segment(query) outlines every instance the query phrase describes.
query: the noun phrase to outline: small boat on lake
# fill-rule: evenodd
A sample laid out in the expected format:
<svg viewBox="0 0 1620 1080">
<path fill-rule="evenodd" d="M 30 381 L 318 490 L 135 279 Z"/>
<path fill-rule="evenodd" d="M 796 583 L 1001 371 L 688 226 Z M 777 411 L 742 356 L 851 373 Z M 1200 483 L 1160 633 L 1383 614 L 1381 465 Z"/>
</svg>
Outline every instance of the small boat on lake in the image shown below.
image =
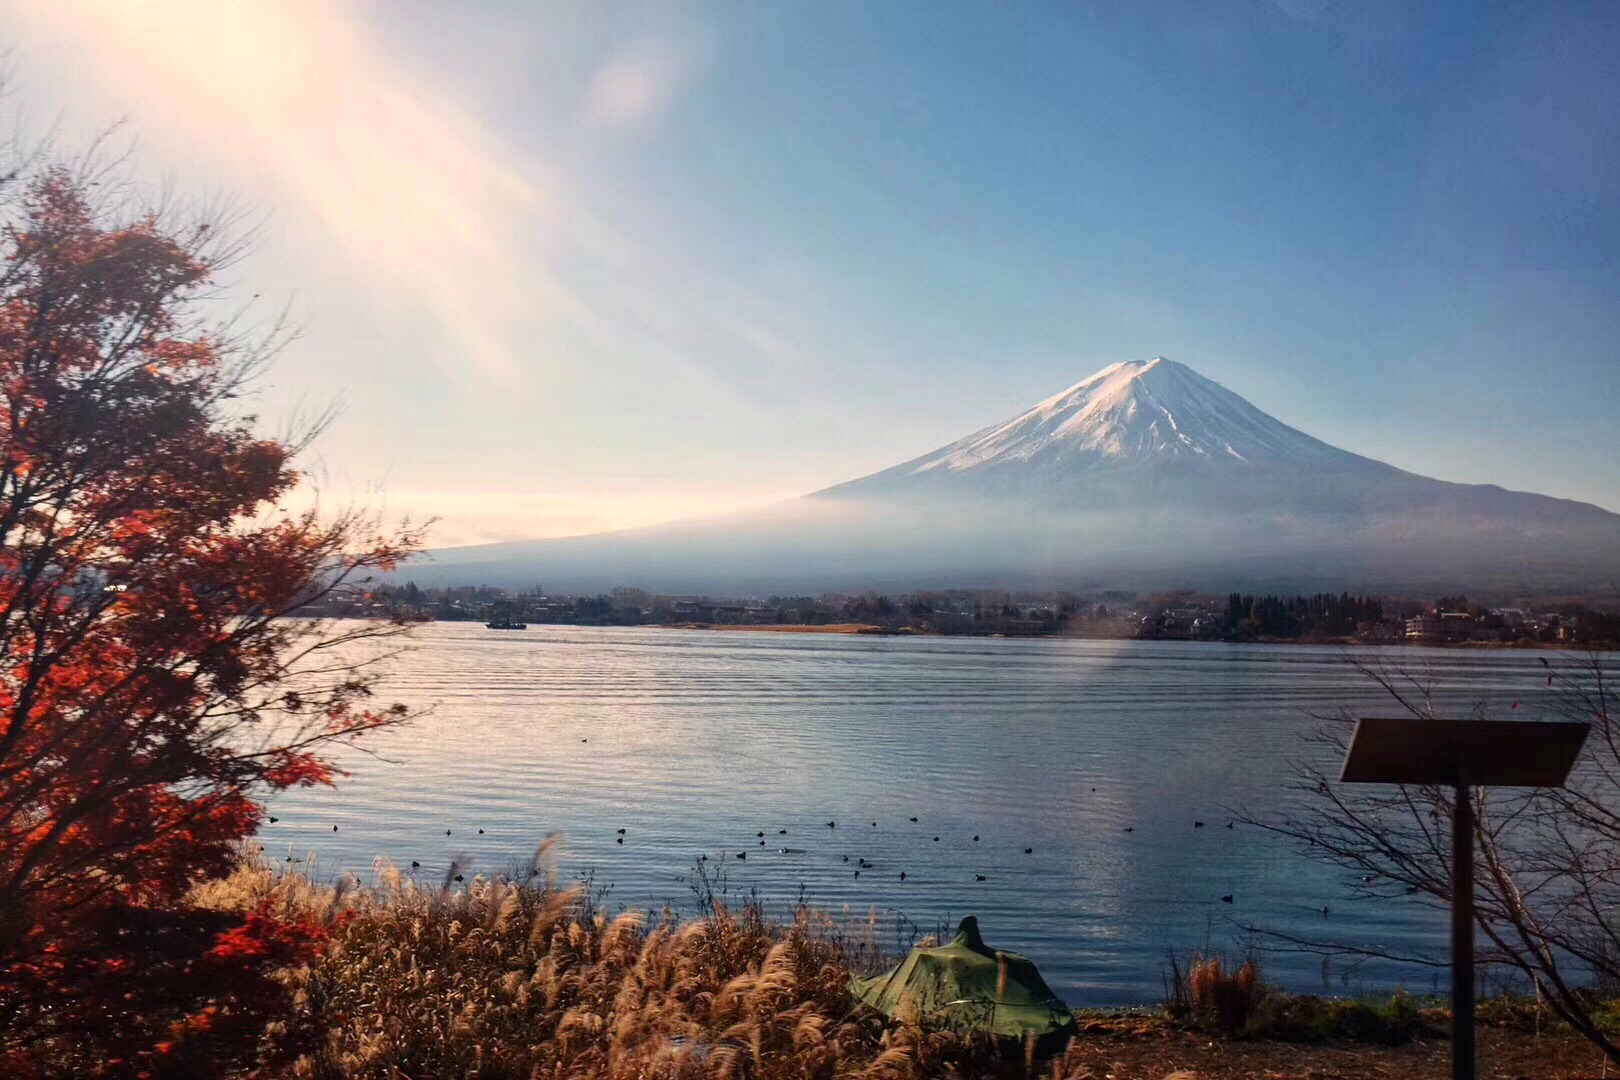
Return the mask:
<svg viewBox="0 0 1620 1080">
<path fill-rule="evenodd" d="M 497 619 L 486 623 L 486 628 L 494 630 L 523 630 L 527 629 L 526 623 L 512 621 L 507 619 Z"/>
</svg>

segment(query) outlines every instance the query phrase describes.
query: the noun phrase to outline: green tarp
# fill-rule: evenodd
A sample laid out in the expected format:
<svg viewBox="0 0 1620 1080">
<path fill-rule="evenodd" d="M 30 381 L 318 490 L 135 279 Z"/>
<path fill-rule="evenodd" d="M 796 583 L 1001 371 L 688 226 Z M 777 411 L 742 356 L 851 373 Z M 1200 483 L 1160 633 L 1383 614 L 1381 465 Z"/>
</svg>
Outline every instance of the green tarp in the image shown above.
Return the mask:
<svg viewBox="0 0 1620 1080">
<path fill-rule="evenodd" d="M 1072 1030 L 1073 1018 L 1066 1005 L 1054 995 L 1030 960 L 1018 954 L 993 951 L 984 944 L 974 916 L 962 919 L 956 937 L 947 944 L 929 948 L 915 947 L 898 967 L 872 978 L 852 980 L 852 993 L 861 1002 L 896 1020 L 961 1030 L 979 1029 L 1010 1038 L 1044 1037 Z"/>
</svg>

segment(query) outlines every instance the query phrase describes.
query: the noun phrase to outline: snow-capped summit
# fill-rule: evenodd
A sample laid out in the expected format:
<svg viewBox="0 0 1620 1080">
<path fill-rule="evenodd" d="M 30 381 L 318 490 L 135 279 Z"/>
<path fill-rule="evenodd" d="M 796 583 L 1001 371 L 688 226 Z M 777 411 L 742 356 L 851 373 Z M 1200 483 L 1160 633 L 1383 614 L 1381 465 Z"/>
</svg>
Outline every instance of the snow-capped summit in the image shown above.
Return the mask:
<svg viewBox="0 0 1620 1080">
<path fill-rule="evenodd" d="M 993 494 L 995 489 L 1064 486 L 1099 478 L 1096 473 L 1140 475 L 1145 469 L 1197 474 L 1207 483 L 1211 475 L 1299 474 L 1308 471 L 1365 467 L 1382 474 L 1388 467 L 1331 446 L 1273 418 L 1233 392 L 1180 363 L 1157 356 L 1151 360 L 1119 362 L 1109 366 L 1014 417 L 890 469 L 827 490 L 842 496 L 912 489 L 976 488 L 980 494 Z"/>
<path fill-rule="evenodd" d="M 1151 360 L 1115 363 L 1006 422 L 979 432 L 909 464 L 914 474 L 933 469 L 968 470 L 1003 461 L 1034 463 L 1050 459 L 1081 467 L 1090 459 L 1135 459 L 1192 456 L 1256 464 L 1283 461 L 1304 464 L 1350 456 L 1270 417 L 1233 392 L 1177 362 L 1157 356 Z"/>
</svg>

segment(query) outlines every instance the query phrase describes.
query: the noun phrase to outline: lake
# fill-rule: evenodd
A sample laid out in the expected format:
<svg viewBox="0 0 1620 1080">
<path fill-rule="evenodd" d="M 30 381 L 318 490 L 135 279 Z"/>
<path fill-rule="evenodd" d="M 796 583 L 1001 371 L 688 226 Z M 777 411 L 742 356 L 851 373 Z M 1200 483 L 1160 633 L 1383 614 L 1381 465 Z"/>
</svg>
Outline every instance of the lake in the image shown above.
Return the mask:
<svg viewBox="0 0 1620 1080">
<path fill-rule="evenodd" d="M 384 759 L 354 753 L 342 760 L 355 774 L 336 788 L 284 793 L 262 835 L 269 856 L 315 857 L 318 876 L 349 868 L 365 876 L 380 853 L 437 884 L 450 864 L 494 874 L 526 861 L 547 832 L 561 833 L 561 874 L 589 878 L 611 908 L 693 910 L 692 869 L 704 853 L 734 891 L 755 890 L 782 914 L 801 896 L 839 917 L 876 915 L 887 946 L 975 913 L 991 946 L 1031 955 L 1056 991 L 1076 1008 L 1157 1002 L 1167 953 L 1209 948 L 1234 956 L 1244 946 L 1239 924 L 1406 949 L 1445 947 L 1446 913 L 1412 900 L 1350 900 L 1345 875 L 1263 830 L 1233 822 L 1242 813 L 1268 820 L 1291 805 L 1289 757 L 1305 754 L 1313 715 L 1343 706 L 1396 715 L 1338 648 L 1163 642 L 898 637 L 555 627 L 498 633 L 475 623 L 422 625 L 384 683 L 383 699 L 432 708 L 420 722 L 369 741 Z M 1482 701 L 1500 716 L 1522 698 L 1520 716 L 1535 718 L 1546 691 L 1538 652 L 1393 649 L 1381 654 L 1419 669 L 1458 710 Z M 1420 993 L 1443 986 L 1444 971 L 1376 963 L 1350 967 L 1297 953 L 1267 954 L 1267 976 L 1297 990 L 1342 993 L 1404 985 Z"/>
</svg>

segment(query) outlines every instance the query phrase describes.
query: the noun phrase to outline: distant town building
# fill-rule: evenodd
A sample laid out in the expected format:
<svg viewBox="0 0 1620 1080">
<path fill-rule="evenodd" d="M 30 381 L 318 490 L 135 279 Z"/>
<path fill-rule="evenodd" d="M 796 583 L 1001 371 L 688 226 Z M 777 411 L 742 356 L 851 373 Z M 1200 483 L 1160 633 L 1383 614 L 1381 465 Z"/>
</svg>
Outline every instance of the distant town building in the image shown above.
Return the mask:
<svg viewBox="0 0 1620 1080">
<path fill-rule="evenodd" d="M 1474 634 L 1475 618 L 1467 612 L 1431 612 L 1422 613 L 1407 620 L 1406 625 L 1406 639 L 1410 642 L 1425 644 L 1455 643 L 1469 640 Z"/>
</svg>

